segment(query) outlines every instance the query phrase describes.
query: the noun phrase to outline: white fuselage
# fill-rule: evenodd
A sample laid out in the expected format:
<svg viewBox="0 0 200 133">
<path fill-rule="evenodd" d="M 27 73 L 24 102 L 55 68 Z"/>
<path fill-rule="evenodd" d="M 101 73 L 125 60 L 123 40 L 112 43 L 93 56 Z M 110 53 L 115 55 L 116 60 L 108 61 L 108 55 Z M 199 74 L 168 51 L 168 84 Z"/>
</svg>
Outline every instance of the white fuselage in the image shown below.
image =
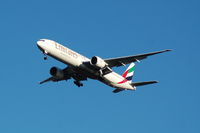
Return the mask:
<svg viewBox="0 0 200 133">
<path fill-rule="evenodd" d="M 83 63 L 86 62 L 90 62 L 90 59 L 64 46 L 54 41 L 46 39 L 42 39 L 37 42 L 38 47 L 46 54 L 62 62 L 67 65 L 77 68 L 77 72 L 78 71 L 82 74 L 90 78 L 99 80 L 104 83 L 110 86 L 115 88 L 119 88 L 132 90 L 136 89 L 134 87 L 130 85 L 130 82 L 127 82 L 119 84 L 120 81 L 126 80 L 122 76 L 114 72 L 113 71 L 105 75 L 101 76 L 97 75 L 97 71 L 96 71 L 93 69 L 92 69 Z"/>
</svg>

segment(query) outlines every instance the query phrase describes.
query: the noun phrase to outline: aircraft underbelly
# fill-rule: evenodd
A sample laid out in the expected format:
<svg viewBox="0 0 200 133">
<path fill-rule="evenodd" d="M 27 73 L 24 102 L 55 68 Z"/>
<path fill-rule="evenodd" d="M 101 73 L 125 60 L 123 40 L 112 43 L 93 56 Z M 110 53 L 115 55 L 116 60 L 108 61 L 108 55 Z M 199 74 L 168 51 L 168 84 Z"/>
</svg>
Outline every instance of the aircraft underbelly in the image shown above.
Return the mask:
<svg viewBox="0 0 200 133">
<path fill-rule="evenodd" d="M 120 82 L 124 80 L 124 78 L 117 74 L 118 73 L 112 72 L 108 74 L 104 75 L 101 78 L 98 72 L 87 67 L 88 66 L 82 65 L 82 64 L 81 60 L 76 60 L 69 56 L 59 51 L 57 51 L 53 50 L 55 51 L 49 51 L 49 55 L 50 55 L 60 61 L 68 65 L 70 65 L 74 67 L 75 71 L 86 77 L 93 79 L 97 79 L 101 81 L 106 84 L 115 88 L 132 89 L 132 87 L 129 83 L 117 84 Z"/>
</svg>

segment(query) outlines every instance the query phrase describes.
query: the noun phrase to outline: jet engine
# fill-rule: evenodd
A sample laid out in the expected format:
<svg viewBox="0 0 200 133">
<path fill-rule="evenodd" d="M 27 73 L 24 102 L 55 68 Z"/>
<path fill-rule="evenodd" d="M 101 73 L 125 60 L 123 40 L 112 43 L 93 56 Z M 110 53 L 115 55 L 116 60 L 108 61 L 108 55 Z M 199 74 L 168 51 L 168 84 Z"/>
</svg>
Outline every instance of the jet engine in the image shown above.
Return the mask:
<svg viewBox="0 0 200 133">
<path fill-rule="evenodd" d="M 107 64 L 104 60 L 97 56 L 96 56 L 92 57 L 92 58 L 90 62 L 91 64 L 98 68 L 104 68 Z"/>
<path fill-rule="evenodd" d="M 52 67 L 50 70 L 50 74 L 55 78 L 57 79 L 61 79 L 64 78 L 64 73 L 62 69 L 56 67 Z"/>
</svg>

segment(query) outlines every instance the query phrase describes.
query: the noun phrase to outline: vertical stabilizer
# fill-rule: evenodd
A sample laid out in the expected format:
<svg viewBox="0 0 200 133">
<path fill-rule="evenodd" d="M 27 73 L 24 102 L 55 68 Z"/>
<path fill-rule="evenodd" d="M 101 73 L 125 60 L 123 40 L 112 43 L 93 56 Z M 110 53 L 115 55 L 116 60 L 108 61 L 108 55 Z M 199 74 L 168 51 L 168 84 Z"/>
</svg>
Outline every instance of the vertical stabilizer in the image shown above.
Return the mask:
<svg viewBox="0 0 200 133">
<path fill-rule="evenodd" d="M 136 64 L 132 63 L 130 65 L 122 75 L 122 77 L 125 79 L 122 81 L 117 83 L 120 84 L 127 82 L 132 83 L 132 79 L 134 75 L 135 65 Z"/>
<path fill-rule="evenodd" d="M 127 80 L 132 82 L 132 79 L 134 75 L 135 68 L 135 64 L 133 63 L 132 62 L 123 74 L 122 76 Z"/>
</svg>

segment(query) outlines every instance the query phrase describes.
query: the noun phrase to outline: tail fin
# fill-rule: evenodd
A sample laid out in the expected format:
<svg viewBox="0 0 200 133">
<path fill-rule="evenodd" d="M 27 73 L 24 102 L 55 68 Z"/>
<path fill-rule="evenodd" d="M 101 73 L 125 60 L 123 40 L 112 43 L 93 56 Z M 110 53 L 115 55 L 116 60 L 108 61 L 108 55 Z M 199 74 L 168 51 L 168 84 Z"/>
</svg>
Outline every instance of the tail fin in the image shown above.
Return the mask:
<svg viewBox="0 0 200 133">
<path fill-rule="evenodd" d="M 134 73 L 135 69 L 135 65 L 136 64 L 132 63 L 130 65 L 123 74 L 122 77 L 123 77 L 130 82 L 132 82 L 132 80 Z"/>
</svg>

